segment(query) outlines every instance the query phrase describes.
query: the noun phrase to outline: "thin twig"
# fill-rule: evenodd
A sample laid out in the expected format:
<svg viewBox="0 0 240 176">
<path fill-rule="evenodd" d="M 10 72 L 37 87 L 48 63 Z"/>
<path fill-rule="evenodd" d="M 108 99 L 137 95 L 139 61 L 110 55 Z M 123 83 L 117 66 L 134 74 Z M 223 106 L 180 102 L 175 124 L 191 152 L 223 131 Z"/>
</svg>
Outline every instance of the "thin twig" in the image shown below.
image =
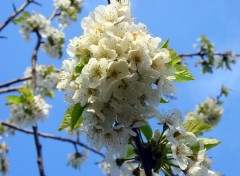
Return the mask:
<svg viewBox="0 0 240 176">
<path fill-rule="evenodd" d="M 35 144 L 37 152 L 37 159 L 38 157 L 37 162 L 39 170 L 40 176 L 45 176 L 44 168 L 43 166 L 42 151 L 42 146 L 39 140 L 39 138 L 37 130 L 37 125 L 36 125 L 31 128 L 33 128 L 33 132 Z"/>
<path fill-rule="evenodd" d="M 108 0 L 108 4 L 112 3 L 110 1 L 112 0 Z"/>
<path fill-rule="evenodd" d="M 179 57 L 196 57 L 197 56 L 202 57 L 207 55 L 207 53 L 204 53 L 200 51 L 199 52 L 191 53 L 183 54 L 179 54 Z M 234 55 L 230 52 L 220 53 L 215 52 L 217 53 L 213 53 L 214 56 L 231 56 Z M 240 57 L 240 54 L 233 54 L 237 57 Z"/>
<path fill-rule="evenodd" d="M 42 42 L 41 43 L 42 38 L 39 32 L 40 31 L 35 31 L 35 32 L 37 36 L 37 41 L 36 45 L 32 54 L 32 60 L 31 58 L 32 66 L 32 84 L 33 90 L 35 89 L 36 85 L 36 70 L 37 56 L 38 52 Z"/>
<path fill-rule="evenodd" d="M 49 18 L 49 21 L 52 21 L 54 18 L 55 17 L 60 15 L 60 12 L 57 12 L 60 10 L 58 9 L 56 7 Z"/>
<path fill-rule="evenodd" d="M 23 87 L 20 86 L 18 87 L 14 87 L 2 89 L 0 89 L 0 94 L 8 93 L 12 92 L 17 91 L 21 88 Z"/>
<path fill-rule="evenodd" d="M 0 25 L 0 33 L 13 19 L 23 11 L 24 11 L 24 10 L 29 4 L 33 2 L 32 0 L 27 0 L 26 2 L 19 7 L 19 9 L 15 10 L 13 14 L 4 22 Z"/>
<path fill-rule="evenodd" d="M 147 157 L 144 151 L 142 144 L 140 135 L 141 135 L 137 129 L 133 129 L 133 130 L 137 135 L 135 138 L 134 136 L 134 140 L 138 151 L 138 153 L 140 157 L 140 159 L 142 163 L 143 169 L 144 167 L 145 175 L 148 176 L 152 176 L 152 172 L 147 159 L 146 157 Z"/>
<path fill-rule="evenodd" d="M 25 81 L 31 79 L 31 77 L 20 77 L 22 78 L 18 78 L 14 80 L 9 81 L 5 83 L 0 84 L 0 88 L 7 87 L 13 84 Z"/>
<path fill-rule="evenodd" d="M 37 42 L 33 51 L 31 59 L 32 69 L 32 77 L 31 81 L 32 85 L 32 88 L 35 94 L 35 92 L 37 75 L 36 71 L 36 67 L 38 52 L 42 42 L 41 43 L 42 38 L 38 30 L 35 31 L 35 32 L 37 36 Z M 41 143 L 40 143 L 37 129 L 37 125 L 36 125 L 32 127 L 33 129 L 34 139 L 37 152 L 37 162 L 39 170 L 39 172 L 40 176 L 45 176 L 44 169 L 42 153 L 42 148 Z"/>
<path fill-rule="evenodd" d="M 37 132 L 38 136 L 49 139 L 51 139 L 63 142 L 70 143 L 74 145 L 78 145 L 90 151 L 92 151 L 92 152 L 101 156 L 104 157 L 104 155 L 103 154 L 81 142 L 66 138 L 56 136 L 49 134 Z M 33 132 L 34 131 L 27 130 L 5 122 L 0 121 L 0 125 L 2 125 L 12 129 L 16 130 L 20 132 L 22 132 L 26 134 L 31 134 L 32 136 Z"/>
</svg>

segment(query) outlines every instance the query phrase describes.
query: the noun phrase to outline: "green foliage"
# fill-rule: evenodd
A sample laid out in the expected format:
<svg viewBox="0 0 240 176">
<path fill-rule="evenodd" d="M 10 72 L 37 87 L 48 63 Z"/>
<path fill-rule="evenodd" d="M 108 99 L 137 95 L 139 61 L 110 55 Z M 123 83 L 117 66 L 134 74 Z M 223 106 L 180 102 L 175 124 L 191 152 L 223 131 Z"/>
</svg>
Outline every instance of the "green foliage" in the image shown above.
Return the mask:
<svg viewBox="0 0 240 176">
<path fill-rule="evenodd" d="M 166 41 L 164 41 L 160 47 L 161 48 L 168 48 L 169 40 L 168 38 Z"/>
<path fill-rule="evenodd" d="M 83 61 L 79 63 L 75 68 L 75 72 L 77 73 L 81 73 L 82 70 L 85 65 L 85 63 Z"/>
<path fill-rule="evenodd" d="M 168 49 L 170 54 L 171 61 L 166 64 L 170 66 L 174 66 L 179 63 L 180 63 L 182 59 L 180 58 L 176 52 L 172 49 Z"/>
<path fill-rule="evenodd" d="M 81 107 L 80 103 L 77 103 L 73 105 L 68 108 L 65 113 L 64 116 L 63 120 L 58 130 L 60 131 L 66 128 L 70 128 L 72 130 L 75 128 L 79 127 L 79 126 L 83 121 L 82 113 L 86 106 L 82 107 Z"/>
<path fill-rule="evenodd" d="M 162 97 L 161 96 L 160 103 L 169 103 L 169 100 L 167 100 Z"/>
<path fill-rule="evenodd" d="M 146 138 L 148 142 L 149 140 L 150 142 L 151 137 L 152 139 L 153 133 L 151 127 L 147 121 L 145 120 L 143 121 L 147 124 L 144 126 L 140 127 L 140 130 Z"/>
<path fill-rule="evenodd" d="M 26 11 L 22 13 L 20 17 L 14 19 L 13 22 L 16 24 L 22 24 L 20 23 L 30 17 L 30 14 Z"/>
<path fill-rule="evenodd" d="M 207 150 L 209 150 L 214 147 L 220 144 L 221 142 L 215 139 L 203 138 L 198 138 L 198 141 L 195 145 L 191 146 L 191 148 L 193 151 L 198 152 L 200 149 L 200 143 L 203 143 L 204 144 L 204 148 Z"/>
<path fill-rule="evenodd" d="M 180 82 L 184 82 L 192 80 L 196 80 L 195 79 L 193 76 L 186 67 L 182 65 L 177 64 L 175 65 L 174 66 L 176 70 L 174 75 L 176 79 L 175 80 L 175 81 Z"/>
<path fill-rule="evenodd" d="M 133 147 L 131 146 L 129 146 L 127 147 L 126 158 L 129 158 L 135 155 L 135 151 Z"/>
<path fill-rule="evenodd" d="M 206 123 L 205 123 L 201 120 L 188 120 L 187 122 L 182 125 L 185 127 L 186 131 L 191 132 L 192 132 L 196 135 L 197 135 L 205 131 L 207 131 L 213 129 L 214 127 Z"/>
</svg>

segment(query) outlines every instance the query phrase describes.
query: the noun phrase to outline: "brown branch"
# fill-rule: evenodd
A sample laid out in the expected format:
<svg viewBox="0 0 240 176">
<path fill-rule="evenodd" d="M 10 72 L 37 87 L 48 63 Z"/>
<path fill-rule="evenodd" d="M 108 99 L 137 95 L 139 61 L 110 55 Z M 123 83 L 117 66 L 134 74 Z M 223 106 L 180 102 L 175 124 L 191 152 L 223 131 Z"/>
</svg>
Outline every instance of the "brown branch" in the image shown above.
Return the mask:
<svg viewBox="0 0 240 176">
<path fill-rule="evenodd" d="M 41 43 L 42 38 L 39 32 L 40 31 L 35 31 L 35 32 L 37 36 L 37 42 L 33 52 L 32 55 L 31 64 L 32 62 L 32 84 L 33 90 L 35 90 L 36 84 L 36 70 L 37 56 L 38 52 L 42 42 Z"/>
<path fill-rule="evenodd" d="M 74 145 L 78 145 L 90 151 L 92 151 L 92 152 L 101 156 L 104 157 L 104 155 L 103 154 L 81 142 L 66 138 L 55 136 L 50 134 L 42 133 L 37 132 L 37 135 L 44 138 L 51 139 L 63 142 L 70 143 Z M 2 125 L 12 129 L 16 130 L 20 132 L 22 132 L 26 134 L 31 134 L 31 135 L 35 133 L 32 131 L 17 127 L 17 126 L 10 124 L 9 123 L 0 121 L 0 125 Z"/>
<path fill-rule="evenodd" d="M 37 36 L 37 42 L 33 51 L 31 60 L 32 70 L 32 77 L 31 81 L 32 85 L 32 88 L 35 94 L 35 92 L 37 75 L 36 71 L 36 67 L 38 52 L 40 48 L 42 41 L 41 43 L 42 38 L 38 30 L 35 31 L 35 32 Z M 33 129 L 34 139 L 37 152 L 37 162 L 39 170 L 39 172 L 40 176 L 45 176 L 44 169 L 42 153 L 42 148 L 41 143 L 40 143 L 38 134 L 37 129 L 37 125 L 36 125 L 32 127 Z"/>
<path fill-rule="evenodd" d="M 42 153 L 42 146 L 39 140 L 39 138 L 37 130 L 37 125 L 32 127 L 33 128 L 33 132 L 35 144 L 37 152 L 37 159 L 38 157 L 37 162 L 39 170 L 40 176 L 45 176 L 43 164 Z"/>
<path fill-rule="evenodd" d="M 139 135 L 141 135 L 138 129 L 133 129 L 133 130 L 137 135 L 138 136 L 134 137 L 134 140 L 138 151 L 138 155 L 139 154 L 142 165 L 145 172 L 145 175 L 148 176 L 152 176 L 152 173 L 151 168 L 149 164 L 147 159 L 146 159 L 147 157 L 144 151 L 144 150 L 141 140 L 141 136 Z"/>
<path fill-rule="evenodd" d="M 29 4 L 33 2 L 32 0 L 27 0 L 26 2 L 19 7 L 19 9 L 13 11 L 15 12 L 4 22 L 0 25 L 0 33 L 13 19 L 23 11 L 24 11 L 24 10 Z"/>
<path fill-rule="evenodd" d="M 8 93 L 12 92 L 17 91 L 21 88 L 23 87 L 20 86 L 18 87 L 14 87 L 2 89 L 0 90 L 0 94 Z"/>
<path fill-rule="evenodd" d="M 18 78 L 14 80 L 13 80 L 0 84 L 0 88 L 7 87 L 13 84 L 25 81 L 31 79 L 31 77 L 20 77 L 22 78 Z"/>
<path fill-rule="evenodd" d="M 179 54 L 179 57 L 197 57 L 195 56 L 203 57 L 207 55 L 208 54 L 200 51 L 199 52 L 191 53 L 183 54 Z M 222 53 L 220 53 L 216 52 L 212 54 L 215 56 L 229 56 L 233 55 L 232 52 L 226 51 L 228 52 Z M 240 57 L 240 54 L 233 54 L 237 57 Z"/>
<path fill-rule="evenodd" d="M 50 17 L 49 16 L 49 21 L 52 21 L 54 18 L 55 17 L 60 15 L 59 9 L 55 8 Z"/>
</svg>

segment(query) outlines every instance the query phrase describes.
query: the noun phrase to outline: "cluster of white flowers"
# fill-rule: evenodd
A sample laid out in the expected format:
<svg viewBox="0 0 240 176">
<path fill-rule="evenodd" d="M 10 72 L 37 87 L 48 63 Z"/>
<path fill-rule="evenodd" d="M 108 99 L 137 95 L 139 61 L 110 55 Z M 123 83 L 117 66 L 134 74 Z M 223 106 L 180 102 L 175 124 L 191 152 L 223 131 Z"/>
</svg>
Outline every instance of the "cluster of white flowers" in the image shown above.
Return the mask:
<svg viewBox="0 0 240 176">
<path fill-rule="evenodd" d="M 43 49 L 48 55 L 50 57 L 57 58 L 61 58 L 62 54 L 62 49 L 64 42 L 65 34 L 61 31 L 55 28 L 49 28 L 47 32 L 46 39 L 42 45 Z"/>
<path fill-rule="evenodd" d="M 43 98 L 39 95 L 35 96 L 33 96 L 33 99 L 27 98 L 28 100 L 16 103 L 9 104 L 11 113 L 14 123 L 15 123 L 20 126 L 26 126 L 26 127 L 34 125 L 38 121 L 43 121 L 48 115 L 49 110 L 51 107 L 50 105 L 45 102 Z"/>
<path fill-rule="evenodd" d="M 9 149 L 7 144 L 3 141 L 2 143 L 1 141 L 0 148 L 0 173 L 4 175 L 8 172 L 8 167 L 9 163 L 7 158 L 6 155 L 7 154 Z"/>
<path fill-rule="evenodd" d="M 80 168 L 81 164 L 87 159 L 88 153 L 87 151 L 84 151 L 82 154 L 77 152 L 72 154 L 69 154 L 68 157 L 68 165 L 71 166 L 76 169 Z"/>
<path fill-rule="evenodd" d="M 169 112 L 166 119 L 165 117 L 165 123 L 168 127 L 167 131 L 166 132 L 166 136 L 168 140 L 171 147 L 172 154 L 171 154 L 174 159 L 175 164 L 179 166 L 182 171 L 186 171 L 188 176 L 203 176 L 201 175 L 210 176 L 217 176 L 215 172 L 214 172 L 209 169 L 209 165 L 206 161 L 206 149 L 204 149 L 204 144 L 200 141 L 198 141 L 196 135 L 191 132 L 187 132 L 183 126 L 182 124 L 180 111 L 179 111 L 175 109 L 170 111 Z M 198 145 L 200 148 L 197 154 L 193 151 L 191 147 Z M 155 139 L 157 142 L 159 137 L 155 137 Z M 161 136 L 156 134 L 153 136 Z M 157 134 L 161 134 L 158 131 Z"/>
<path fill-rule="evenodd" d="M 42 15 L 38 13 L 35 13 L 31 15 L 27 12 L 23 12 L 22 16 L 15 20 L 20 26 L 20 32 L 25 40 L 29 40 L 31 32 L 37 31 L 41 37 L 45 39 L 45 40 L 42 44 L 43 49 L 49 56 L 50 57 L 55 57 L 60 58 L 62 55 L 62 49 L 64 42 L 65 34 L 61 31 L 55 28 L 51 27 L 50 26 L 50 21 L 47 19 Z"/>
<path fill-rule="evenodd" d="M 30 13 L 24 12 L 22 15 L 21 21 L 20 24 L 20 32 L 25 40 L 29 40 L 30 36 L 30 32 L 31 33 L 36 30 L 40 30 L 43 35 L 47 32 L 46 29 L 48 29 L 49 25 L 50 25 L 50 21 L 45 18 L 46 17 L 38 13 L 34 13 L 33 15 L 28 14 Z"/>
<path fill-rule="evenodd" d="M 223 113 L 223 109 L 222 107 L 218 105 L 216 100 L 212 98 L 208 98 L 206 101 L 201 104 L 197 105 L 194 112 L 188 112 L 186 116 L 186 120 L 202 120 L 206 123 L 211 125 L 216 126 L 217 124 L 220 120 Z"/>
<path fill-rule="evenodd" d="M 82 5 L 83 0 L 54 0 L 54 4 L 57 9 L 60 9 L 60 15 L 58 19 L 60 23 L 60 27 L 62 28 L 69 27 L 71 23 L 74 19 L 75 22 L 77 19 L 77 14 L 81 12 L 82 8 L 81 3 Z"/>
<path fill-rule="evenodd" d="M 107 150 L 107 154 L 111 154 L 119 152 L 124 152 L 130 136 L 137 135 L 131 130 L 145 124 L 141 120 L 155 117 L 162 118 L 161 114 L 156 110 L 162 94 L 170 95 L 175 93 L 175 88 L 171 83 L 175 69 L 168 64 L 171 60 L 168 49 L 158 47 L 162 39 L 156 37 L 152 37 L 148 32 L 145 24 L 135 24 L 130 12 L 130 4 L 128 0 L 120 1 L 112 0 L 110 5 L 104 6 L 98 6 L 89 16 L 84 18 L 81 23 L 83 30 L 83 35 L 76 37 L 70 41 L 67 52 L 72 59 L 63 61 L 62 71 L 59 77 L 60 81 L 57 87 L 65 91 L 67 96 L 67 101 L 70 105 L 76 103 L 80 103 L 82 107 L 86 107 L 82 114 L 83 118 L 83 127 L 86 132 L 88 141 L 99 150 L 105 146 Z"/>
<path fill-rule="evenodd" d="M 58 82 L 58 78 L 56 70 L 53 66 L 39 65 L 37 65 L 36 68 L 36 88 L 37 94 L 41 95 L 43 97 L 47 96 L 52 97 L 55 89 Z M 25 77 L 31 77 L 32 75 L 32 68 L 30 67 L 28 68 L 27 68 L 24 74 Z M 31 85 L 31 80 L 29 80 L 25 82 L 25 85 L 30 87 Z"/>
</svg>

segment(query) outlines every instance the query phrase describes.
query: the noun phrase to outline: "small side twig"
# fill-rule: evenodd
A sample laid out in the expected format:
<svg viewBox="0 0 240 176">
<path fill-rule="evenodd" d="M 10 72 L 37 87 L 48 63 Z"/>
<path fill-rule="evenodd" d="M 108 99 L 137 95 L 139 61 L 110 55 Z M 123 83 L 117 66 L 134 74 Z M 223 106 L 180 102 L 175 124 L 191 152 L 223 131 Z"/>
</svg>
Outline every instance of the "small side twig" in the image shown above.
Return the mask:
<svg viewBox="0 0 240 176">
<path fill-rule="evenodd" d="M 33 127 L 33 132 L 35 144 L 37 152 L 37 159 L 38 157 L 37 162 L 39 170 L 40 176 L 45 176 L 44 168 L 43 166 L 42 151 L 42 146 L 39 140 L 37 129 L 37 126 L 33 126 L 32 129 Z"/>
<path fill-rule="evenodd" d="M 33 2 L 32 0 L 28 0 L 20 6 L 19 9 L 14 10 L 14 13 L 4 22 L 0 25 L 0 33 L 13 19 L 23 11 L 24 11 L 24 10 L 27 6 Z"/>
<path fill-rule="evenodd" d="M 38 136 L 45 138 L 50 139 L 56 140 L 62 142 L 70 143 L 74 145 L 75 145 L 75 144 L 84 148 L 90 151 L 103 157 L 104 157 L 104 155 L 96 150 L 92 148 L 81 142 L 66 138 L 56 136 L 49 134 L 37 132 Z M 30 134 L 33 135 L 33 131 L 32 131 L 18 127 L 14 125 L 10 124 L 9 123 L 0 121 L 0 125 L 2 125 L 15 130 L 26 134 Z"/>
<path fill-rule="evenodd" d="M 21 77 L 19 78 L 18 78 L 14 80 L 13 80 L 0 84 L 0 88 L 7 87 L 13 84 L 25 81 L 31 79 L 31 77 Z"/>
<path fill-rule="evenodd" d="M 0 89 L 0 94 L 8 93 L 12 92 L 17 91 L 21 88 L 23 87 L 20 86 L 18 87 L 14 87 L 2 89 Z"/>
</svg>

